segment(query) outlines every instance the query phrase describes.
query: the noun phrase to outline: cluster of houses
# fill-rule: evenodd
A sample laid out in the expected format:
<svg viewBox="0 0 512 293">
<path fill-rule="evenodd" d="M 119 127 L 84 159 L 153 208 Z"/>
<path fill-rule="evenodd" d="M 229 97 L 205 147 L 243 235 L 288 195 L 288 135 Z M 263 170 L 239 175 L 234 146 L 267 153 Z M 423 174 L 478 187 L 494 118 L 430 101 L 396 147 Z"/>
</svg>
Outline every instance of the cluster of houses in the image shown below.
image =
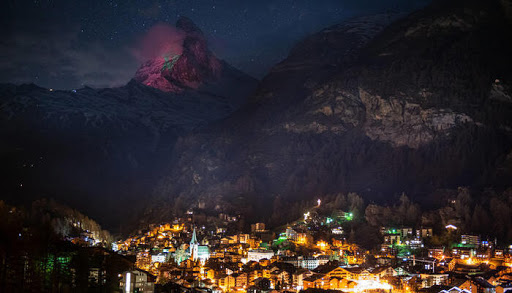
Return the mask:
<svg viewBox="0 0 512 293">
<path fill-rule="evenodd" d="M 364 250 L 346 240 L 341 227 L 330 227 L 330 239 L 315 237 L 306 221 L 286 228 L 282 233 L 277 235 L 266 229 L 263 223 L 251 224 L 251 233 L 228 233 L 229 229 L 225 227 L 208 228 L 181 221 L 175 223 L 156 226 L 151 230 L 117 243 L 114 248 L 119 254 L 134 258 L 137 270 L 124 275 L 120 287 L 137 286 L 145 286 L 132 281 L 137 279 L 150 281 L 155 279 L 158 284 L 172 284 L 183 291 L 192 290 L 205 290 L 209 292 L 255 292 L 315 290 L 334 290 L 357 292 L 376 290 L 380 292 L 398 291 L 405 293 L 413 292 L 474 293 L 502 293 L 511 289 L 512 275 L 512 247 L 505 249 L 497 248 L 495 242 L 483 240 L 474 235 L 460 235 L 460 242 L 452 247 L 426 247 L 427 239 L 433 236 L 433 229 L 426 227 L 415 229 L 404 227 L 381 227 L 383 243 L 379 249 L 372 251 Z M 328 218 L 321 223 L 330 223 Z M 227 215 L 225 221 L 232 220 Z M 149 276 L 144 279 L 144 272 Z M 150 291 L 149 286 L 144 292 Z"/>
</svg>

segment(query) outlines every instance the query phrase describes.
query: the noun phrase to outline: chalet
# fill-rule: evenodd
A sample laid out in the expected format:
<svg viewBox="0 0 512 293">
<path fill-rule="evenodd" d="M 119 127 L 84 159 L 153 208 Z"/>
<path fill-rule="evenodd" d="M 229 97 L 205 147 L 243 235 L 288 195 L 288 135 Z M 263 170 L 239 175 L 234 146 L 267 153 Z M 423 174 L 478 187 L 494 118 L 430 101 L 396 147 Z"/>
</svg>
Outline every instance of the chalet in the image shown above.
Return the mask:
<svg viewBox="0 0 512 293">
<path fill-rule="evenodd" d="M 355 275 L 353 271 L 351 271 L 348 269 L 340 267 L 336 267 L 336 268 L 329 270 L 325 272 L 330 278 L 349 279 L 354 279 Z"/>
<path fill-rule="evenodd" d="M 235 286 L 238 288 L 246 288 L 246 287 L 248 284 L 248 274 L 246 273 L 241 273 L 239 274 L 234 274 L 233 276 L 235 279 Z"/>
<path fill-rule="evenodd" d="M 260 292 L 264 291 L 268 292 L 271 284 L 270 279 L 266 278 L 259 278 L 257 279 L 252 281 L 251 284 L 251 285 L 256 287 L 259 291 Z"/>
<path fill-rule="evenodd" d="M 279 288 L 288 287 L 291 285 L 292 281 L 292 277 L 290 273 L 285 270 L 274 270 L 271 274 L 270 278 L 274 287 L 275 288 Z"/>
<path fill-rule="evenodd" d="M 293 286 L 297 288 L 303 288 L 303 280 L 308 277 L 314 274 L 309 270 L 305 269 L 300 269 L 296 271 L 292 274 L 293 284 Z"/>
<path fill-rule="evenodd" d="M 394 269 L 390 266 L 381 266 L 383 267 L 378 267 L 372 270 L 371 272 L 376 280 L 379 280 L 383 278 L 390 277 L 397 275 L 397 274 Z"/>
<path fill-rule="evenodd" d="M 330 277 L 327 275 L 318 273 L 304 279 L 303 282 L 303 289 L 306 290 L 310 288 L 326 289 L 324 290 L 326 290 L 330 288 Z"/>
<path fill-rule="evenodd" d="M 232 275 L 224 275 L 218 279 L 218 286 L 222 288 L 224 291 L 228 291 L 236 286 L 236 278 Z"/>
</svg>

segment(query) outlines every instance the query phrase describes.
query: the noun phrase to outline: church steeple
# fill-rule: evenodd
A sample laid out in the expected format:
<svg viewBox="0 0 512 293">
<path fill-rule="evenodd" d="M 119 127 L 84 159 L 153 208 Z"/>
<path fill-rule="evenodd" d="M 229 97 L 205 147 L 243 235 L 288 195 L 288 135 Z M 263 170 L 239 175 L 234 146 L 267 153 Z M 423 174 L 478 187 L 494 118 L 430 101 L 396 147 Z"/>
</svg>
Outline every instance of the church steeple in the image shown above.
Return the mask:
<svg viewBox="0 0 512 293">
<path fill-rule="evenodd" d="M 197 239 L 196 230 L 194 226 L 192 238 L 190 242 L 190 255 L 192 260 L 196 261 L 198 256 L 198 250 L 199 244 Z"/>
<path fill-rule="evenodd" d="M 190 242 L 190 245 L 195 244 L 196 244 L 197 246 L 198 242 L 196 234 L 196 230 L 194 226 L 192 238 Z"/>
<path fill-rule="evenodd" d="M 208 246 L 201 246 L 197 238 L 197 235 L 195 225 L 194 227 L 190 244 L 189 251 L 190 259 L 194 261 L 198 261 L 199 259 L 204 265 L 204 263 L 209 257 L 209 251 Z"/>
</svg>

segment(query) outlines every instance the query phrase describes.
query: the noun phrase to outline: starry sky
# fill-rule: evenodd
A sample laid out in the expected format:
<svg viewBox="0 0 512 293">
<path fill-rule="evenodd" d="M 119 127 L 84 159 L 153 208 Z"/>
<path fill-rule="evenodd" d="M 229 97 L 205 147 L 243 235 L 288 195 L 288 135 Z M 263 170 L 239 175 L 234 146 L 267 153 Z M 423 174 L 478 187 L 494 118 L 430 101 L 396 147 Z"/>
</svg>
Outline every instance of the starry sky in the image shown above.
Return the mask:
<svg viewBox="0 0 512 293">
<path fill-rule="evenodd" d="M 199 26 L 208 38 L 210 49 L 221 59 L 257 78 L 262 78 L 274 64 L 285 58 L 291 47 L 302 38 L 323 28 L 356 16 L 378 13 L 395 12 L 408 12 L 427 4 L 428 0 L 246 0 L 26 0 L 2 0 L 0 6 L 0 28 L 3 37 L 0 41 L 0 83 L 35 83 L 41 86 L 63 89 L 79 88 L 85 85 L 93 87 L 107 87 L 123 85 L 131 79 L 141 62 L 133 53 L 139 42 L 153 26 L 165 23 L 173 25 L 180 16 L 187 16 Z"/>
</svg>

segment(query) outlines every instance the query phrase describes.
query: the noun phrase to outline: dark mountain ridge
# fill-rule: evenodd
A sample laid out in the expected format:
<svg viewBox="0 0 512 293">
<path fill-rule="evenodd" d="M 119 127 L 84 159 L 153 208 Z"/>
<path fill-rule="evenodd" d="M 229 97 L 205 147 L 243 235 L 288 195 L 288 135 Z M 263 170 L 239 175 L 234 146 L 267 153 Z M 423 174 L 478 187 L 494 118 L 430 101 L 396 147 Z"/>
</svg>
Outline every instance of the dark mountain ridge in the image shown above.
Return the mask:
<svg viewBox="0 0 512 293">
<path fill-rule="evenodd" d="M 510 168 L 512 144 L 512 106 L 509 90 L 512 46 L 511 25 L 504 1 L 442 1 L 388 25 L 378 18 L 358 19 L 321 31 L 298 44 L 287 59 L 274 67 L 246 106 L 221 122 L 180 139 L 169 163 L 168 175 L 157 188 L 158 208 L 149 208 L 147 217 L 181 212 L 195 206 L 235 213 L 242 211 L 254 219 L 264 220 L 273 215 L 285 222 L 283 211 L 270 208 L 269 203 L 277 201 L 291 203 L 331 193 L 356 191 L 367 199 L 384 201 L 397 193 L 406 192 L 419 200 L 428 200 L 427 196 L 439 189 L 461 186 L 505 188 L 512 182 Z"/>
</svg>

